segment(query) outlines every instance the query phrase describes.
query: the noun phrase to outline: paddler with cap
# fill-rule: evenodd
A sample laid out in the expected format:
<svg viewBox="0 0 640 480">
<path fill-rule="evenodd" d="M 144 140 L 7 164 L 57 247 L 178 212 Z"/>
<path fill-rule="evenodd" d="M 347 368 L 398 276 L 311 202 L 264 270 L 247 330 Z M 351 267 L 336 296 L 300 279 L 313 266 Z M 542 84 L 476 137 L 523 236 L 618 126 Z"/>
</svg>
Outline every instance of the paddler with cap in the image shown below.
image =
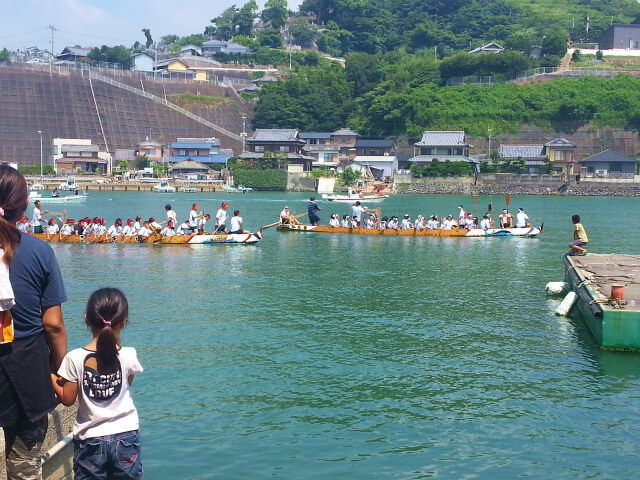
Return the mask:
<svg viewBox="0 0 640 480">
<path fill-rule="evenodd" d="M 216 229 L 213 234 L 224 233 L 228 233 L 228 231 L 225 223 L 227 218 L 227 213 L 226 211 L 228 207 L 228 202 L 222 202 L 221 207 L 218 211 L 216 215 Z"/>
</svg>

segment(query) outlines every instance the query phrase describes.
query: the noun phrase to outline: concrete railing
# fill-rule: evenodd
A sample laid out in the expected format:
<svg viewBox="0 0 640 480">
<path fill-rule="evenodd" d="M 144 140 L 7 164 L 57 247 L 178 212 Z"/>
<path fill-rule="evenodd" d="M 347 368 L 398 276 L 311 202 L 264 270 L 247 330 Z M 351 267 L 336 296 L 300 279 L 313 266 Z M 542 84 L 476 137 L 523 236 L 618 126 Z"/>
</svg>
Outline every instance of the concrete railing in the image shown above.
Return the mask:
<svg viewBox="0 0 640 480">
<path fill-rule="evenodd" d="M 242 141 L 242 137 L 201 117 L 200 117 L 185 109 L 162 98 L 144 91 L 120 82 L 118 82 L 109 77 L 90 71 L 90 78 L 103 82 L 149 99 L 155 102 L 159 103 L 192 119 L 226 136 L 238 141 Z"/>
<path fill-rule="evenodd" d="M 71 438 L 71 434 L 77 411 L 77 405 L 72 407 L 66 407 L 59 405 L 54 411 L 49 414 L 49 422 L 47 434 L 42 450 L 44 452 L 43 459 L 43 480 L 72 480 L 73 453 L 73 444 Z M 0 467 L 0 478 L 6 478 L 5 460 L 4 451 L 4 435 L 0 433 Z"/>
</svg>

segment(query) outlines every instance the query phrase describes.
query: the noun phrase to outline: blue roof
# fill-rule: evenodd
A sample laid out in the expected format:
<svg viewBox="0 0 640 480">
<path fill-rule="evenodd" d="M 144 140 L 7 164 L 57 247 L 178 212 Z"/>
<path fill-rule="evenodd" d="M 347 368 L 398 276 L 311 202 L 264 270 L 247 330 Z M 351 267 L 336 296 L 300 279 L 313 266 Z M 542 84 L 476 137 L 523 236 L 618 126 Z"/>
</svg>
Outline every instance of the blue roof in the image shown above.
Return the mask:
<svg viewBox="0 0 640 480">
<path fill-rule="evenodd" d="M 185 148 L 198 149 L 208 149 L 212 148 L 210 143 L 200 142 L 172 142 L 171 145 L 172 148 L 182 148 L 187 149 Z"/>
</svg>

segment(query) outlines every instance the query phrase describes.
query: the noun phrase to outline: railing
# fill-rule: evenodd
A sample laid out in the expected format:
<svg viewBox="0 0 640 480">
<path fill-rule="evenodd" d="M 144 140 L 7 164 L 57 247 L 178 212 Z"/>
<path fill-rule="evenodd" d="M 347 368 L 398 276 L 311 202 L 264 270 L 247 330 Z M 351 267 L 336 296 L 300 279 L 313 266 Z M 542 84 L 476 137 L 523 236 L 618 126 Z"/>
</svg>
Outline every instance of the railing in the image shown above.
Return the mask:
<svg viewBox="0 0 640 480">
<path fill-rule="evenodd" d="M 602 178 L 623 179 L 629 179 L 634 180 L 634 173 L 630 172 L 609 172 L 605 173 L 593 172 L 588 172 L 585 174 L 581 174 L 581 178 L 594 178 L 598 179 Z"/>
<path fill-rule="evenodd" d="M 448 86 L 461 85 L 466 84 L 470 84 L 489 85 L 494 83 L 494 76 L 463 76 L 461 77 L 452 77 L 446 80 L 446 85 Z"/>
<path fill-rule="evenodd" d="M 555 73 L 558 69 L 555 67 L 541 67 L 539 68 L 527 70 L 516 75 L 516 79 L 519 79 L 531 77 L 535 75 L 544 74 Z"/>
<path fill-rule="evenodd" d="M 182 114 L 193 120 L 205 125 L 214 130 L 238 141 L 242 141 L 242 137 L 201 117 L 200 117 L 185 109 L 162 98 L 144 91 L 116 81 L 109 77 L 90 71 L 90 78 L 106 83 L 144 97 L 161 104 Z"/>
</svg>

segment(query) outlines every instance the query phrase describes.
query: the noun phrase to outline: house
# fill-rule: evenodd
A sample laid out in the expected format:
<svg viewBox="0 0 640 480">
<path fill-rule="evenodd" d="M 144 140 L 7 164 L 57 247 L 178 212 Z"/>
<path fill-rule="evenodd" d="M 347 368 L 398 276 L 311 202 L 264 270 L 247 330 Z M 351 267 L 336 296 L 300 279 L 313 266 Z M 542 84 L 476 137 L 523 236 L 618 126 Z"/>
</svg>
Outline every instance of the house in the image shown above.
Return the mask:
<svg viewBox="0 0 640 480">
<path fill-rule="evenodd" d="M 163 162 L 163 149 L 161 144 L 155 140 L 147 136 L 145 140 L 137 145 L 136 155 L 145 155 L 150 161 Z"/>
<path fill-rule="evenodd" d="M 640 24 L 613 24 L 599 36 L 598 42 L 600 50 L 620 49 L 631 50 L 636 50 L 640 49 Z"/>
<path fill-rule="evenodd" d="M 171 143 L 170 148 L 171 152 L 170 163 L 178 163 L 187 160 L 193 160 L 207 166 L 215 164 L 220 165 L 226 165 L 228 156 L 220 152 L 220 141 L 215 138 L 178 138 L 177 141 Z"/>
<path fill-rule="evenodd" d="M 209 170 L 209 167 L 201 163 L 189 159 L 177 163 L 171 166 L 170 171 L 173 176 L 181 176 L 187 178 L 198 179 L 207 174 Z"/>
<path fill-rule="evenodd" d="M 388 177 L 392 177 L 398 169 L 398 158 L 394 155 L 358 155 L 353 160 L 352 164 L 356 166 L 363 166 L 371 171 L 374 178 L 379 180 Z"/>
<path fill-rule="evenodd" d="M 148 55 L 144 53 L 140 53 L 132 55 L 131 60 L 131 67 L 130 67 L 132 71 L 153 72 L 154 68 L 154 62 L 152 58 Z"/>
<path fill-rule="evenodd" d="M 633 180 L 638 171 L 638 160 L 632 157 L 626 156 L 611 150 L 606 150 L 586 158 L 580 161 L 580 179 L 628 179 Z"/>
<path fill-rule="evenodd" d="M 304 171 L 310 171 L 315 158 L 306 154 L 303 148 L 307 143 L 300 136 L 299 132 L 294 129 L 256 129 L 251 137 L 248 138 L 246 142 L 248 151 L 242 153 L 239 158 L 247 160 L 251 159 L 255 160 L 263 158 L 265 153 L 270 152 L 282 152 L 286 153 L 289 164 L 301 165 Z"/>
<path fill-rule="evenodd" d="M 331 133 L 331 143 L 339 146 L 339 163 L 345 164 L 354 158 L 356 154 L 355 144 L 360 136 L 359 134 L 347 128 L 343 128 Z"/>
<path fill-rule="evenodd" d="M 477 172 L 478 168 L 479 162 L 469 156 L 469 149 L 474 146 L 466 142 L 466 135 L 464 131 L 424 131 L 422 139 L 418 142 L 414 143 L 414 157 L 410 159 L 408 163 L 429 164 L 434 159 L 440 162 L 444 162 L 448 161 L 455 162 L 461 161 L 471 164 L 473 170 Z"/>
<path fill-rule="evenodd" d="M 96 173 L 94 172 L 108 173 L 110 159 L 108 155 L 100 155 L 99 149 L 99 145 L 93 145 L 89 139 L 63 139 L 57 138 L 53 140 L 54 149 L 53 147 L 54 168 L 57 174 L 70 174 L 80 171 L 84 173 Z"/>
<path fill-rule="evenodd" d="M 208 80 L 211 71 L 218 69 L 221 63 L 214 60 L 192 55 L 182 55 L 184 56 L 174 57 L 161 61 L 156 64 L 156 70 L 168 72 L 170 77 L 175 74 L 178 75 L 187 75 L 196 80 L 200 80 L 204 81 Z"/>
<path fill-rule="evenodd" d="M 184 55 L 197 56 L 202 56 L 202 48 L 198 46 L 191 44 L 187 44 L 189 45 L 182 46 L 178 52 L 179 57 L 180 56 Z"/>
<path fill-rule="evenodd" d="M 255 93 L 259 91 L 261 91 L 261 87 L 251 84 L 237 90 L 238 93 L 246 92 L 249 93 Z"/>
<path fill-rule="evenodd" d="M 567 180 L 578 174 L 577 164 L 574 151 L 577 145 L 563 138 L 556 138 L 544 144 L 546 157 L 550 159 L 552 166 L 552 171 L 565 174 Z"/>
<path fill-rule="evenodd" d="M 74 62 L 79 61 L 83 61 L 88 59 L 88 55 L 92 48 L 85 48 L 77 46 L 72 47 L 66 46 L 61 52 L 61 53 L 55 56 L 57 60 L 62 61 L 70 61 Z"/>
<path fill-rule="evenodd" d="M 300 137 L 307 142 L 304 148 L 306 153 L 316 158 L 317 161 L 313 163 L 313 166 L 337 166 L 338 163 L 345 164 L 356 156 L 355 146 L 359 136 L 360 135 L 347 128 L 343 128 L 331 133 L 325 132 L 305 132 L 300 134 Z"/>
<path fill-rule="evenodd" d="M 276 82 L 279 80 L 277 78 L 272 76 L 266 75 L 255 80 L 254 81 L 253 83 L 260 87 L 261 87 L 266 83 L 271 83 Z"/>
<path fill-rule="evenodd" d="M 251 48 L 235 43 L 214 39 L 203 43 L 202 50 L 203 57 L 213 57 L 220 53 L 225 54 L 246 54 L 251 53 Z"/>
<path fill-rule="evenodd" d="M 502 52 L 505 48 L 494 42 L 490 43 L 482 46 L 468 52 L 468 54 L 473 54 L 494 53 L 498 53 Z"/>
<path fill-rule="evenodd" d="M 530 58 L 538 59 L 542 57 L 543 49 L 543 47 L 538 45 L 533 45 L 530 50 L 529 55 Z"/>
<path fill-rule="evenodd" d="M 361 156 L 391 155 L 395 153 L 396 144 L 394 140 L 378 140 L 358 139 L 355 143 L 356 155 Z"/>
<path fill-rule="evenodd" d="M 538 174 L 542 173 L 540 169 L 545 163 L 546 153 L 544 145 L 499 145 L 498 151 L 501 160 L 515 160 L 522 157 L 525 161 L 525 168 L 529 174 Z"/>
</svg>

